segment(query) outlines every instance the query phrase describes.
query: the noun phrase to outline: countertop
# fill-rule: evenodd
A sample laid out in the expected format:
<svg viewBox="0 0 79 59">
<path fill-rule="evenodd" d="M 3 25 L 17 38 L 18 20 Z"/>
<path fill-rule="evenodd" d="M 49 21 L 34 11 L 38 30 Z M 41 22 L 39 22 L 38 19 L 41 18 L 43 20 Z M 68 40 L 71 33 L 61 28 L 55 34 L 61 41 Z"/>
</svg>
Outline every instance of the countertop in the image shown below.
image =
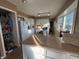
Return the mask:
<svg viewBox="0 0 79 59">
<path fill-rule="evenodd" d="M 74 53 L 78 53 L 79 55 L 79 47 L 75 46 L 71 44 L 64 43 L 60 43 L 59 41 L 55 36 L 51 35 L 47 36 L 43 36 L 42 34 L 36 34 L 38 35 L 33 35 L 27 39 L 23 41 L 24 46 L 25 45 L 28 45 L 41 46 L 45 47 L 50 48 L 61 50 Z"/>
</svg>

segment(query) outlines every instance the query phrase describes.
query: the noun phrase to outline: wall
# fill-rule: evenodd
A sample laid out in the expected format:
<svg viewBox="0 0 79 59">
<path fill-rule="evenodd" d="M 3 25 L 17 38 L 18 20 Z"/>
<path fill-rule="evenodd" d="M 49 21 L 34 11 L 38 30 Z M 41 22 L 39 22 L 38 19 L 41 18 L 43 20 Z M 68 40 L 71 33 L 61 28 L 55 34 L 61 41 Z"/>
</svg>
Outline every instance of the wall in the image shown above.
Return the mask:
<svg viewBox="0 0 79 59">
<path fill-rule="evenodd" d="M 20 27 L 21 31 L 22 41 L 26 40 L 28 38 L 33 34 L 34 34 L 34 28 L 32 26 L 34 26 L 34 19 L 29 18 L 25 18 L 25 21 L 20 21 Z M 28 30 L 28 26 L 31 26 L 31 28 L 29 29 Z"/>
<path fill-rule="evenodd" d="M 44 27 L 48 27 L 47 32 L 49 33 L 50 24 L 49 19 L 50 18 L 38 18 L 40 19 L 36 19 L 36 25 L 43 25 Z M 38 29 L 38 31 L 39 31 L 39 30 Z"/>
<path fill-rule="evenodd" d="M 64 10 L 68 8 L 68 6 L 72 4 L 74 0 L 68 0 L 63 6 L 57 16 L 59 16 L 63 11 L 64 13 Z"/>
<path fill-rule="evenodd" d="M 77 34 L 73 34 L 65 33 L 64 35 L 64 39 L 65 43 L 69 43 L 76 46 L 79 46 L 79 36 Z"/>
<path fill-rule="evenodd" d="M 54 31 L 55 37 L 59 37 L 60 33 L 57 29 L 57 20 L 55 20 L 54 23 L 54 29 L 55 33 Z"/>
<path fill-rule="evenodd" d="M 75 34 L 79 34 L 79 0 L 78 2 L 77 12 L 76 16 L 77 14 L 76 18 L 75 27 L 75 31 L 74 29 L 75 33 Z"/>
<path fill-rule="evenodd" d="M 49 23 L 49 18 L 43 18 L 39 19 L 36 19 L 36 25 L 38 25 L 42 24 L 43 25 Z"/>
</svg>

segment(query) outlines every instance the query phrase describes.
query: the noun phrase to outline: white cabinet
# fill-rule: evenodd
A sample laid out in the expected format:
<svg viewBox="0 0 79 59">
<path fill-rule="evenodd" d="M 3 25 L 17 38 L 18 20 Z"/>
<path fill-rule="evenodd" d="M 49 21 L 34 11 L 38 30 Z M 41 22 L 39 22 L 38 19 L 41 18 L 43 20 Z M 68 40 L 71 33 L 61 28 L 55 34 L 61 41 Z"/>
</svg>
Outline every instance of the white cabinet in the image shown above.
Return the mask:
<svg viewBox="0 0 79 59">
<path fill-rule="evenodd" d="M 23 59 L 45 59 L 45 53 L 44 55 L 45 51 L 44 48 L 39 46 L 26 45 L 24 45 L 22 46 L 23 54 Z"/>
<path fill-rule="evenodd" d="M 79 59 L 79 57 L 75 56 L 70 56 L 69 59 Z"/>
<path fill-rule="evenodd" d="M 67 59 L 68 58 L 66 54 L 67 53 L 63 53 L 61 52 L 55 51 L 48 49 L 47 52 L 47 59 Z"/>
<path fill-rule="evenodd" d="M 57 59 L 55 58 L 47 57 L 47 59 Z"/>
<path fill-rule="evenodd" d="M 22 45 L 23 55 L 23 59 L 79 59 L 78 55 L 79 56 L 78 54 L 69 53 L 64 51 L 62 51 L 50 49 L 45 48 L 40 46 L 26 45 Z"/>
</svg>

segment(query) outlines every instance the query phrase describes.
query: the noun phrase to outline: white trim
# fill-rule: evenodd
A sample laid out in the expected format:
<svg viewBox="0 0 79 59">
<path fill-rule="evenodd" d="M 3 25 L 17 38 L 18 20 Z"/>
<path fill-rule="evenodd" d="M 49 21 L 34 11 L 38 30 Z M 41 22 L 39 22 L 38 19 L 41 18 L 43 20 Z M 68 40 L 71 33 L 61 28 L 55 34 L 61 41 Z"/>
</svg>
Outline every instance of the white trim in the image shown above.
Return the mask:
<svg viewBox="0 0 79 59">
<path fill-rule="evenodd" d="M 16 24 L 16 28 L 17 34 L 17 41 L 18 45 L 16 46 L 20 46 L 20 41 L 19 32 L 19 28 L 18 23 L 17 14 L 15 14 L 15 17 L 16 21 L 15 19 Z"/>
<path fill-rule="evenodd" d="M 16 13 L 16 11 L 14 11 L 5 7 L 1 6 L 0 7 L 0 8 L 11 12 L 14 13 Z"/>
<path fill-rule="evenodd" d="M 2 46 L 3 48 L 2 49 L 3 49 L 3 53 L 4 55 L 1 57 L 2 59 L 6 57 L 6 51 L 5 51 L 4 41 L 3 41 L 2 32 L 1 32 L 1 41 L 2 41 Z M 13 11 L 13 10 L 7 8 L 2 6 L 0 6 L 0 9 L 6 10 L 15 14 L 16 16 L 17 14 L 16 11 Z M 17 18 L 16 19 L 17 19 Z M 1 30 L 2 31 L 2 30 Z"/>
<path fill-rule="evenodd" d="M 64 16 L 63 28 L 64 32 L 65 30 L 66 24 L 65 26 L 66 22 L 66 16 Z"/>
<path fill-rule="evenodd" d="M 72 26 L 73 24 L 72 28 L 71 33 L 72 35 L 75 31 L 75 23 L 76 19 L 77 7 L 74 11 L 73 23 Z"/>
<path fill-rule="evenodd" d="M 0 58 L 3 59 L 7 56 L 3 56 L 1 57 Z"/>
<path fill-rule="evenodd" d="M 3 57 L 7 56 L 6 55 L 5 47 L 2 34 L 1 23 L 0 24 L 0 37 L 1 41 L 0 39 L 1 43 L 2 46 L 0 47 L 3 49 L 0 49 L 4 52 L 1 53 L 2 58 Z M 3 55 L 2 56 L 2 54 L 3 54 Z"/>
</svg>

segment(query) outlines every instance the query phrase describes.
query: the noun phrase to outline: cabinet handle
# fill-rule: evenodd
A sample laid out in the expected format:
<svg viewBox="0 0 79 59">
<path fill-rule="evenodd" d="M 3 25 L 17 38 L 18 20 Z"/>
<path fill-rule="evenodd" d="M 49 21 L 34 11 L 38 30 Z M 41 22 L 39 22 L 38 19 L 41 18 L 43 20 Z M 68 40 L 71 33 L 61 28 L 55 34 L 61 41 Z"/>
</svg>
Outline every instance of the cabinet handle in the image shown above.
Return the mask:
<svg viewBox="0 0 79 59">
<path fill-rule="evenodd" d="M 57 59 L 52 57 L 47 56 L 46 58 L 53 59 Z"/>
</svg>

